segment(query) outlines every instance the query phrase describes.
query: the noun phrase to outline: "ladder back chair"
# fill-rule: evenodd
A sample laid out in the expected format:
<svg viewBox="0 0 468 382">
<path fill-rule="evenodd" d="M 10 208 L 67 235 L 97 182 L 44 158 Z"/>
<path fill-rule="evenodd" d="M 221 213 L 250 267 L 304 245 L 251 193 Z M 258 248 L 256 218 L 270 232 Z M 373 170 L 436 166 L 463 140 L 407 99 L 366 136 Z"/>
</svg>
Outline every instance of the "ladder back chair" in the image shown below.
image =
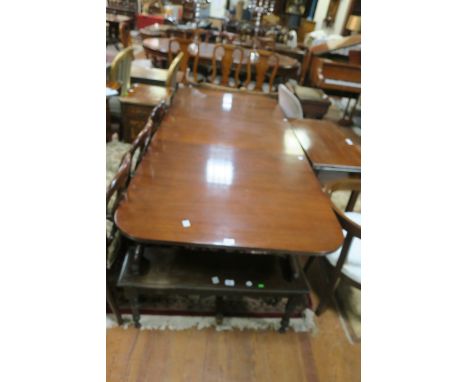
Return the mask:
<svg viewBox="0 0 468 382">
<path fill-rule="evenodd" d="M 131 66 L 133 58 L 133 47 L 128 47 L 123 50 L 117 54 L 113 61 L 111 65 L 109 77 L 109 81 L 112 83 L 118 83 L 120 86 L 120 96 L 126 96 L 130 87 L 130 80 Z"/>
<path fill-rule="evenodd" d="M 273 92 L 273 86 L 279 65 L 279 56 L 275 53 L 265 50 L 257 50 L 257 51 L 251 51 L 249 59 L 247 63 L 247 77 L 245 86 L 248 90 L 252 90 L 266 92 Z M 252 84 L 252 65 L 255 70 L 255 82 Z M 268 75 L 269 77 L 268 85 L 264 83 Z M 258 54 L 258 59 L 254 59 L 255 56 L 255 52 Z M 273 61 L 273 65 L 269 64 Z M 267 85 L 267 87 L 263 85 Z"/>
<path fill-rule="evenodd" d="M 226 44 L 216 44 L 213 50 L 212 61 L 212 72 L 210 82 L 221 86 L 238 88 L 240 85 L 239 75 L 242 65 L 244 55 L 244 51 L 242 48 Z M 217 62 L 220 52 L 222 53 L 220 64 L 221 72 L 219 78 L 217 78 Z M 233 63 L 235 65 L 234 78 L 230 78 Z M 237 51 L 238 55 L 234 55 Z"/>
<path fill-rule="evenodd" d="M 124 157 L 117 173 L 111 182 L 106 192 L 106 302 L 110 307 L 116 318 L 119 326 L 122 322 L 121 314 L 115 297 L 114 286 L 110 279 L 120 254 L 121 254 L 121 236 L 114 222 L 114 214 L 120 202 L 124 196 L 128 185 L 128 181 L 130 177 L 131 165 L 131 156 L 128 152 Z"/>
<path fill-rule="evenodd" d="M 361 289 L 361 253 L 360 249 L 361 231 L 361 218 L 359 213 L 353 211 L 357 198 L 361 190 L 361 183 L 360 179 L 343 179 L 329 182 L 324 185 L 324 191 L 331 196 L 334 191 L 350 191 L 351 195 L 348 203 L 344 211 L 339 208 L 332 202 L 332 207 L 345 235 L 345 239 L 341 248 L 327 256 L 318 258 L 320 266 L 320 275 L 325 276 L 323 290 L 321 294 L 320 301 L 315 313 L 319 315 L 324 311 L 328 302 L 332 299 L 339 282 L 343 280 L 355 287 Z M 304 270 L 307 271 L 314 258 L 312 258 L 307 262 Z M 328 273 L 330 267 L 332 268 L 330 277 L 327 277 Z"/>
<path fill-rule="evenodd" d="M 169 39 L 168 52 L 168 60 L 171 66 L 175 53 L 183 52 L 183 56 L 182 60 L 180 64 L 180 69 L 183 73 L 182 83 L 188 84 L 189 80 L 187 74 L 187 69 L 189 69 L 189 63 L 191 56 L 193 59 L 193 80 L 198 83 L 198 67 L 200 44 L 190 39 L 174 38 Z"/>
<path fill-rule="evenodd" d="M 132 177 L 134 176 L 141 161 L 144 155 L 149 144 L 151 137 L 152 125 L 152 121 L 150 118 L 145 127 L 140 132 L 137 136 L 133 142 L 131 147 L 129 151 L 131 158 L 131 169 L 130 176 Z M 122 159 L 125 160 L 126 156 Z"/>
<path fill-rule="evenodd" d="M 162 102 L 156 106 L 151 113 L 150 117 L 149 117 L 152 123 L 151 135 L 151 139 L 154 136 L 158 129 L 168 109 L 168 105 L 164 102 Z"/>
<path fill-rule="evenodd" d="M 177 88 L 177 75 L 182 65 L 184 58 L 186 54 L 182 52 L 180 52 L 171 63 L 168 70 L 168 74 L 166 82 L 166 89 L 169 96 L 169 104 Z M 185 78 L 185 72 L 184 75 Z"/>
</svg>

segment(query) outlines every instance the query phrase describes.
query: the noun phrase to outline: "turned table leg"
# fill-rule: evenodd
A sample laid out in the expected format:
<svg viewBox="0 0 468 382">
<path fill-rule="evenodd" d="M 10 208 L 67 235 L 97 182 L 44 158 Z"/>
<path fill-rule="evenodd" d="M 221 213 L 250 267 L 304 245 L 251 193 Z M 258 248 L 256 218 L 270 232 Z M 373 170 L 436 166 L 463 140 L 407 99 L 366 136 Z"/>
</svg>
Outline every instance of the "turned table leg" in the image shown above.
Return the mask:
<svg viewBox="0 0 468 382">
<path fill-rule="evenodd" d="M 216 324 L 218 325 L 222 325 L 223 321 L 223 314 L 224 308 L 223 297 L 221 296 L 216 296 L 216 300 L 215 306 L 216 304 Z"/>
<path fill-rule="evenodd" d="M 140 322 L 139 304 L 138 299 L 138 295 L 137 291 L 134 290 L 130 292 L 130 305 L 131 303 L 132 316 L 135 328 L 140 328 L 141 326 Z"/>
<path fill-rule="evenodd" d="M 289 326 L 290 318 L 292 314 L 294 311 L 295 307 L 301 303 L 303 299 L 303 296 L 292 296 L 290 297 L 289 297 L 286 305 L 285 312 L 281 320 L 281 326 L 279 330 L 280 333 L 285 333 Z"/>
</svg>

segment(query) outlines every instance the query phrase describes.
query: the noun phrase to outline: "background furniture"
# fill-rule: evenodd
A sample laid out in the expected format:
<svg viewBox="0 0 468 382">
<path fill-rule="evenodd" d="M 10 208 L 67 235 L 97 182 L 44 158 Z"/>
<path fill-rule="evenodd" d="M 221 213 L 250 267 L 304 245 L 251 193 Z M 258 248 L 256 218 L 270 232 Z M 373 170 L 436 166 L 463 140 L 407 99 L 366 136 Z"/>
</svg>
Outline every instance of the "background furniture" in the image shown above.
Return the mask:
<svg viewBox="0 0 468 382">
<path fill-rule="evenodd" d="M 143 40 L 143 46 L 148 54 L 155 58 L 166 59 L 167 61 L 169 46 L 169 38 L 151 38 Z M 281 74 L 282 78 L 286 79 L 291 77 L 295 77 L 300 66 L 299 61 L 293 58 L 278 53 L 279 62 L 278 63 L 278 75 Z M 199 64 L 211 64 L 214 49 L 216 45 L 215 43 L 198 42 L 198 46 Z M 252 49 L 244 48 L 244 53 L 243 64 L 245 67 L 248 63 Z M 268 62 L 269 66 L 275 66 L 277 61 L 275 56 L 272 56 Z"/>
<path fill-rule="evenodd" d="M 212 71 L 210 81 L 215 84 L 228 87 L 233 87 L 238 88 L 240 85 L 240 81 L 239 76 L 241 67 L 243 60 L 243 49 L 234 45 L 222 44 L 217 44 L 213 51 L 212 61 L 211 65 Z M 216 78 L 217 70 L 217 62 L 219 59 L 220 54 L 222 52 L 220 64 L 220 76 Z M 234 77 L 230 79 L 233 63 L 235 67 Z"/>
<path fill-rule="evenodd" d="M 278 88 L 278 102 L 283 112 L 287 118 L 302 119 L 303 117 L 303 111 L 300 103 L 296 96 L 283 84 L 280 84 Z"/>
<path fill-rule="evenodd" d="M 329 171 L 349 173 L 361 173 L 361 152 L 360 147 L 353 142 L 350 138 L 347 138 L 333 122 L 310 119 L 302 119 L 300 120 L 290 120 L 289 122 L 295 134 L 312 165 L 315 171 Z"/>
<path fill-rule="evenodd" d="M 334 191 L 352 190 L 350 200 L 344 212 L 333 204 L 334 211 L 346 235 L 342 247 L 324 258 L 318 258 L 322 271 L 320 274 L 324 276 L 325 285 L 321 296 L 320 303 L 316 310 L 316 314 L 319 315 L 323 312 L 328 302 L 332 298 L 338 284 L 341 280 L 345 280 L 351 283 L 354 287 L 361 288 L 361 254 L 360 250 L 361 228 L 361 222 L 360 213 L 352 212 L 358 195 L 361 189 L 360 179 L 344 179 L 328 183 L 324 187 L 324 191 L 331 195 Z M 310 258 L 305 267 L 305 274 L 313 260 Z M 330 277 L 328 279 L 327 265 L 331 265 L 332 268 Z"/>
<path fill-rule="evenodd" d="M 119 97 L 122 109 L 122 116 L 121 137 L 126 142 L 131 142 L 136 138 L 138 134 L 144 127 L 150 114 L 155 106 L 163 102 L 170 104 L 173 96 L 177 89 L 177 75 L 183 57 L 183 53 L 179 53 L 172 63 L 168 71 L 168 76 L 166 82 L 165 87 L 147 85 L 140 83 L 135 83 L 128 95 L 124 97 Z"/>
<path fill-rule="evenodd" d="M 130 87 L 130 77 L 131 65 L 133 58 L 133 47 L 128 47 L 117 54 L 114 59 L 112 63 L 110 68 L 109 79 L 107 79 L 111 82 L 118 83 L 120 86 L 120 96 L 126 96 Z"/>
<path fill-rule="evenodd" d="M 249 90 L 261 91 L 266 93 L 273 92 L 274 81 L 279 67 L 279 57 L 277 54 L 270 51 L 262 50 L 258 50 L 258 51 L 250 53 L 250 58 L 247 63 L 247 77 L 244 86 Z M 255 72 L 255 81 L 252 81 L 253 68 Z M 264 84 L 266 79 L 269 84 Z"/>
<path fill-rule="evenodd" d="M 328 111 L 331 103 L 327 96 L 321 89 L 317 88 L 306 87 L 295 84 L 288 83 L 287 86 L 294 94 L 298 99 L 301 105 L 303 112 L 303 116 L 306 118 L 318 119 L 322 119 Z"/>
</svg>

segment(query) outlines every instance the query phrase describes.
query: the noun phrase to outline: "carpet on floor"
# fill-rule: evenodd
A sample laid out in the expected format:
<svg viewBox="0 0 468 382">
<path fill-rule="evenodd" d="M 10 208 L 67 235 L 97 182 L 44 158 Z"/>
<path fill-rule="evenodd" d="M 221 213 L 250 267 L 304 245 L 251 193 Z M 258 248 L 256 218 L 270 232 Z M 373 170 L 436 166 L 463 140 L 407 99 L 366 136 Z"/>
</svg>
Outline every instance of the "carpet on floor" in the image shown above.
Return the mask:
<svg viewBox="0 0 468 382">
<path fill-rule="evenodd" d="M 240 296 L 225 297 L 223 301 L 223 321 L 222 325 L 216 325 L 216 302 L 214 296 L 182 295 L 159 295 L 157 296 L 142 296 L 140 303 L 141 323 L 143 329 L 172 330 L 183 330 L 193 328 L 202 329 L 215 326 L 216 330 L 275 330 L 279 329 L 281 319 L 288 299 L 257 298 Z M 297 308 L 292 315 L 290 326 L 292 330 L 299 332 L 310 332 L 315 333 L 316 327 L 310 298 L 308 298 L 306 308 Z M 119 292 L 118 299 L 125 322 L 124 327 L 132 326 L 131 311 L 128 302 L 123 294 Z M 116 326 L 114 315 L 107 314 L 107 328 L 112 328 Z"/>
</svg>

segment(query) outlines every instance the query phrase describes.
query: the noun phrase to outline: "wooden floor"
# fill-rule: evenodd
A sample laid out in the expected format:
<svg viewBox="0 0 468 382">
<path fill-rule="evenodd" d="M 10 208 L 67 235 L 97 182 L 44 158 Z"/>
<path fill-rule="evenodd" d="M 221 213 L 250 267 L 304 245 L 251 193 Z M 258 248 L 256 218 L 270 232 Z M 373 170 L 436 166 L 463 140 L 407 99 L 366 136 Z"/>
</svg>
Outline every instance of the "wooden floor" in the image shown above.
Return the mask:
<svg viewBox="0 0 468 382">
<path fill-rule="evenodd" d="M 349 382 L 360 381 L 360 344 L 351 344 L 347 338 L 334 308 L 330 308 L 317 319 L 318 332 L 314 337 L 310 334 L 289 332 L 282 334 L 273 331 L 265 332 L 246 331 L 218 332 L 212 329 L 179 331 L 140 331 L 132 328 L 126 329 L 116 328 L 107 331 L 107 382 L 133 381 L 251 381 L 294 381 Z M 318 300 L 313 292 L 313 302 Z"/>
</svg>

